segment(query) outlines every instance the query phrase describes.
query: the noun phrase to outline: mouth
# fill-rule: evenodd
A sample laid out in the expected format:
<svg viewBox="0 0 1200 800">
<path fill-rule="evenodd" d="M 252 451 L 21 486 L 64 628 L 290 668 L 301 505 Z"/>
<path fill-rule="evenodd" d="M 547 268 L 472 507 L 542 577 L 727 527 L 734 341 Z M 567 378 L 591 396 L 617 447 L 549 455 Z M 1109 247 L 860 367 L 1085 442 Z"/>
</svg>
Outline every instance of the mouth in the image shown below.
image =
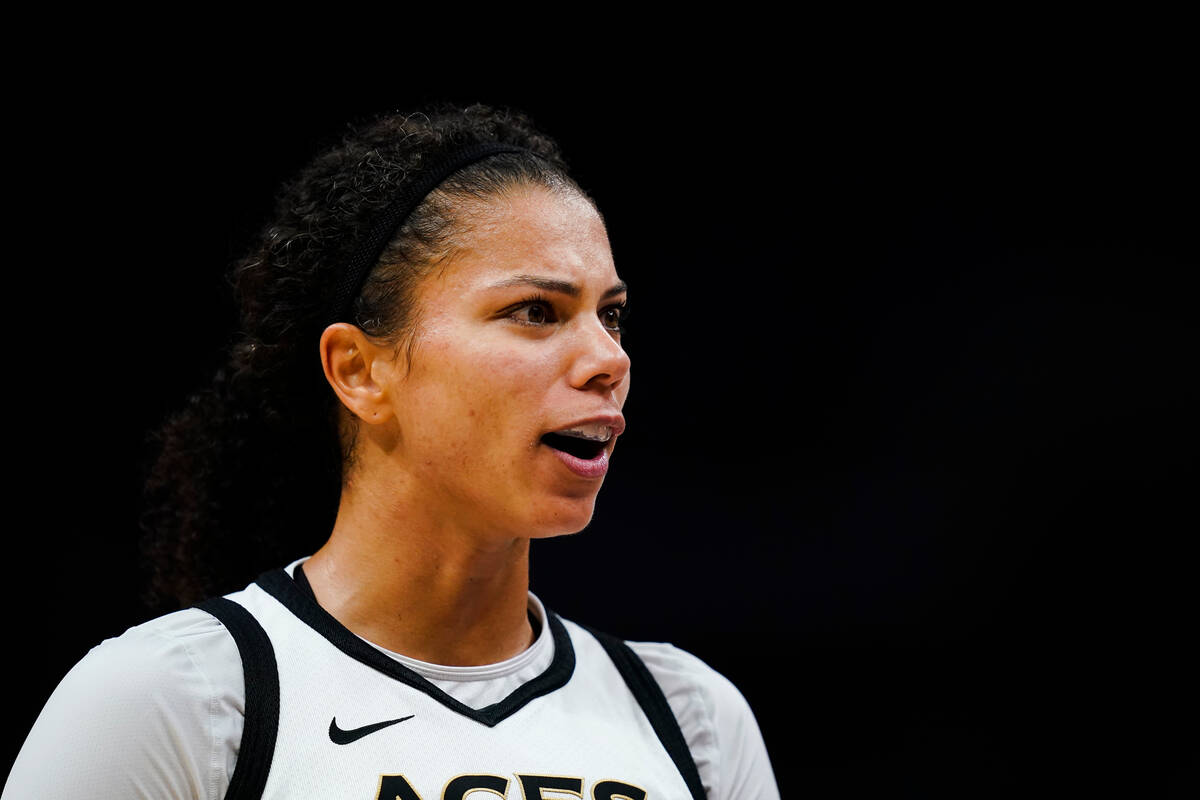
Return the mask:
<svg viewBox="0 0 1200 800">
<path fill-rule="evenodd" d="M 573 424 L 569 427 L 543 434 L 540 438 L 540 442 L 555 451 L 561 460 L 570 470 L 583 477 L 594 478 L 603 476 L 608 466 L 608 453 L 614 440 L 624 429 L 623 420 L 618 417 Z"/>
<path fill-rule="evenodd" d="M 575 433 L 557 432 L 551 432 L 541 437 L 541 442 L 556 450 L 562 451 L 581 459 L 592 460 L 598 457 L 600 453 L 606 449 L 610 438 L 600 439 L 586 438 Z"/>
</svg>

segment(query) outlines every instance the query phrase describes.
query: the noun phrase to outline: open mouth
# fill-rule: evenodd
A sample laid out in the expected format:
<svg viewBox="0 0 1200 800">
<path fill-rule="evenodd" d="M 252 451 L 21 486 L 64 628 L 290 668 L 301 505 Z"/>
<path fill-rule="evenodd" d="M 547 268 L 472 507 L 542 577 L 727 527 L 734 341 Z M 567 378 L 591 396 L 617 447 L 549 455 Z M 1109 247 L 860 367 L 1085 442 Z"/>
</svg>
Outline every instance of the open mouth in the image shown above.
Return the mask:
<svg viewBox="0 0 1200 800">
<path fill-rule="evenodd" d="M 552 432 L 542 436 L 541 441 L 551 448 L 562 451 L 581 459 L 590 460 L 596 459 L 607 446 L 609 439 L 597 439 L 587 438 L 572 432 Z"/>
</svg>

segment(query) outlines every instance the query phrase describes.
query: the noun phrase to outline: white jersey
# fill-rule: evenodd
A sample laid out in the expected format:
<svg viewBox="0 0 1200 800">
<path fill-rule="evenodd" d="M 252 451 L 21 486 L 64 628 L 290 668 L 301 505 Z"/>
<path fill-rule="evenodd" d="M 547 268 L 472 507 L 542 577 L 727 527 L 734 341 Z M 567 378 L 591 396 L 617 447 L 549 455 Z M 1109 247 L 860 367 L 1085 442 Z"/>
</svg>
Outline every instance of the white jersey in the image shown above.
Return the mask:
<svg viewBox="0 0 1200 800">
<path fill-rule="evenodd" d="M 778 792 L 752 714 L 733 686 L 693 657 L 667 645 L 627 645 L 547 612 L 531 594 L 531 607 L 542 627 L 533 648 L 507 663 L 483 668 L 438 668 L 388 653 L 351 633 L 316 603 L 301 573 L 276 570 L 240 592 L 146 624 L 148 637 L 140 647 L 148 671 L 158 672 L 156 646 L 172 651 L 181 663 L 175 678 L 146 693 L 135 664 L 123 665 L 137 689 L 128 691 L 135 708 L 115 700 L 99 716 L 77 706 L 99 690 L 121 692 L 121 687 L 85 686 L 69 674 L 39 719 L 7 782 L 2 799 L 76 797 L 85 786 L 88 796 L 225 799 L 481 800 L 485 793 L 515 800 L 598 800 L 778 798 Z M 211 644 L 222 640 L 222 663 L 214 661 Z"/>
</svg>

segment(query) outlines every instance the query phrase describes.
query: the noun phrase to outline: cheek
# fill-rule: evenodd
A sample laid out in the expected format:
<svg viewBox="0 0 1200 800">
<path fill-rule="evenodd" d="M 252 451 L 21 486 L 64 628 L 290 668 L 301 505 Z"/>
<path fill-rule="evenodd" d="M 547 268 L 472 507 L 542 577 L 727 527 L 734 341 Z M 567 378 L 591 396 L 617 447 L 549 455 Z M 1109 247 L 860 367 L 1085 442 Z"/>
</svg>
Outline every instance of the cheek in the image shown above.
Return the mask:
<svg viewBox="0 0 1200 800">
<path fill-rule="evenodd" d="M 540 410 L 538 391 L 544 386 L 547 366 L 500 348 L 426 347 L 420 353 L 425 366 L 414 382 L 419 385 L 418 397 L 414 397 L 414 425 L 421 426 L 421 410 L 438 420 L 438 436 L 442 447 L 465 448 L 480 455 L 491 442 L 502 447 L 515 439 L 525 440 L 538 425 L 537 415 Z"/>
<path fill-rule="evenodd" d="M 491 430 L 497 438 L 528 437 L 537 424 L 544 400 L 545 372 L 527 360 L 516 357 L 509 353 L 501 354 L 489 353 L 476 361 L 472 373 L 476 377 L 473 385 L 463 391 L 475 413 L 473 421 L 476 427 Z"/>
</svg>

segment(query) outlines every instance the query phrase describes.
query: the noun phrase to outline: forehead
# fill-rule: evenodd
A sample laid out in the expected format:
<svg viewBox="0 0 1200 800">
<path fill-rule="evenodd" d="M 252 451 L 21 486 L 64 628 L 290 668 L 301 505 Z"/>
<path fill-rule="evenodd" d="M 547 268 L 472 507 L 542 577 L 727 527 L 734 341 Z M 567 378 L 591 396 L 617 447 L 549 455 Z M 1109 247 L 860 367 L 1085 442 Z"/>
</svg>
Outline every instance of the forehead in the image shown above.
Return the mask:
<svg viewBox="0 0 1200 800">
<path fill-rule="evenodd" d="M 618 280 L 607 235 L 602 219 L 588 200 L 572 192 L 550 190 L 539 187 L 520 187 L 508 193 L 481 201 L 466 214 L 464 229 L 458 240 L 458 247 L 442 272 L 440 281 L 447 290 L 466 291 L 493 284 L 515 274 L 534 274 L 578 284 L 584 292 L 596 285 L 606 289 Z"/>
</svg>

